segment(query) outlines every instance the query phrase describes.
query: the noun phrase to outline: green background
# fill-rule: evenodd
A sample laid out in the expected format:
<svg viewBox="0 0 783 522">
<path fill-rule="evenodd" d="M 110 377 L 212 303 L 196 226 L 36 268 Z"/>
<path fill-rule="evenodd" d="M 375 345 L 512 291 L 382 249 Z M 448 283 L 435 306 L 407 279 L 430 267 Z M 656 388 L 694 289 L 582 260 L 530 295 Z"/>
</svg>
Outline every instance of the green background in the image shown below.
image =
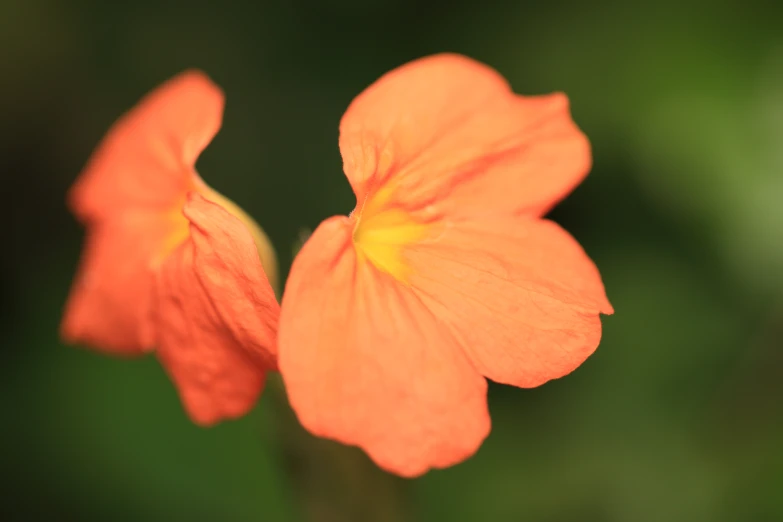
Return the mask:
<svg viewBox="0 0 783 522">
<path fill-rule="evenodd" d="M 565 91 L 571 99 L 574 118 L 593 142 L 595 166 L 587 181 L 550 214 L 580 241 L 599 266 L 617 314 L 604 320 L 605 334 L 599 350 L 574 374 L 531 391 L 495 386 L 489 390 L 494 430 L 474 459 L 408 483 L 413 521 L 653 522 L 657 521 L 782 521 L 783 510 L 783 2 L 664 0 L 649 5 L 611 0 L 534 2 L 367 0 L 208 2 L 0 0 L 0 174 L 2 178 L 0 282 L 0 373 L 2 509 L 14 520 L 241 521 L 305 521 L 301 488 L 282 459 L 268 397 L 247 418 L 204 430 L 187 421 L 172 387 L 154 358 L 125 362 L 58 343 L 57 326 L 80 250 L 82 231 L 65 209 L 63 196 L 109 125 L 147 91 L 185 68 L 200 67 L 224 88 L 228 98 L 223 129 L 198 162 L 203 178 L 253 215 L 271 237 L 286 272 L 299 234 L 330 215 L 349 213 L 356 202 L 342 173 L 337 143 L 337 123 L 351 99 L 381 74 L 411 59 L 439 51 L 461 52 L 496 67 L 520 94 Z M 326 504 L 308 517 L 321 520 L 343 520 Z M 345 487 L 336 497 L 360 494 Z"/>
</svg>

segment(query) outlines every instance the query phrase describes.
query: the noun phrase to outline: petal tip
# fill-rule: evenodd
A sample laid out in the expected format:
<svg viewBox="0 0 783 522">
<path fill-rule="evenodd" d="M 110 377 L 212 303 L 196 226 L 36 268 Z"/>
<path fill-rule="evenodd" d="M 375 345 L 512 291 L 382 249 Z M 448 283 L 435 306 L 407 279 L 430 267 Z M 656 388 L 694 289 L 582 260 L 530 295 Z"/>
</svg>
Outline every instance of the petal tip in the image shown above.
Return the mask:
<svg viewBox="0 0 783 522">
<path fill-rule="evenodd" d="M 205 429 L 214 427 L 226 421 L 236 420 L 248 414 L 252 409 L 256 401 L 254 401 L 248 405 L 242 405 L 238 407 L 226 406 L 222 408 L 213 405 L 209 406 L 197 406 L 191 405 L 183 400 L 183 405 L 189 419 L 196 425 Z"/>
<path fill-rule="evenodd" d="M 446 447 L 423 458 L 419 455 L 413 455 L 394 458 L 379 453 L 375 454 L 371 448 L 363 448 L 368 455 L 378 466 L 387 471 L 407 479 L 413 479 L 418 478 L 432 471 L 446 469 L 465 462 L 476 455 L 491 432 L 491 420 L 487 410 L 485 415 L 457 434 L 455 433 L 449 442 L 451 445 Z"/>
<path fill-rule="evenodd" d="M 202 70 L 195 68 L 191 68 L 183 71 L 170 80 L 170 86 L 174 87 L 178 90 L 183 89 L 195 89 L 207 92 L 211 95 L 224 101 L 225 97 L 223 89 L 216 84 L 207 73 Z"/>
</svg>

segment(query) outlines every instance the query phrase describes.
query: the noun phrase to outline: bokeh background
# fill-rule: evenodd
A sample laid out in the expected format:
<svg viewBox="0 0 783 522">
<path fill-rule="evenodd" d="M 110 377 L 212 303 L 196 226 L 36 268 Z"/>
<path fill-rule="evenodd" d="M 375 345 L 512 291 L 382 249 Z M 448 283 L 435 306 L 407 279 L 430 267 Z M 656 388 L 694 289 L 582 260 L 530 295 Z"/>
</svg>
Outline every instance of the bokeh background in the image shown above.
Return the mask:
<svg viewBox="0 0 783 522">
<path fill-rule="evenodd" d="M 477 455 L 462 465 L 406 483 L 413 521 L 639 522 L 667 521 L 783 521 L 783 2 L 663 0 L 650 5 L 620 1 L 362 0 L 283 0 L 215 2 L 0 0 L 0 171 L 2 178 L 0 282 L 2 515 L 5 520 L 296 521 L 308 519 L 299 485 L 281 457 L 274 416 L 266 398 L 249 417 L 206 430 L 188 423 L 172 387 L 154 358 L 123 362 L 58 342 L 58 322 L 78 257 L 83 232 L 63 205 L 65 192 L 110 124 L 150 89 L 187 67 L 203 68 L 228 93 L 224 128 L 199 161 L 198 169 L 209 184 L 238 202 L 265 228 L 276 247 L 285 273 L 301 231 L 355 206 L 337 149 L 337 124 L 349 101 L 383 72 L 412 59 L 438 51 L 461 52 L 495 66 L 521 94 L 565 91 L 571 98 L 574 118 L 592 140 L 595 163 L 591 176 L 550 215 L 576 236 L 600 267 L 616 315 L 605 319 L 604 339 L 596 354 L 571 376 L 530 391 L 494 386 L 489 391 L 494 430 Z M 334 496 L 365 494 L 348 488 Z"/>
</svg>

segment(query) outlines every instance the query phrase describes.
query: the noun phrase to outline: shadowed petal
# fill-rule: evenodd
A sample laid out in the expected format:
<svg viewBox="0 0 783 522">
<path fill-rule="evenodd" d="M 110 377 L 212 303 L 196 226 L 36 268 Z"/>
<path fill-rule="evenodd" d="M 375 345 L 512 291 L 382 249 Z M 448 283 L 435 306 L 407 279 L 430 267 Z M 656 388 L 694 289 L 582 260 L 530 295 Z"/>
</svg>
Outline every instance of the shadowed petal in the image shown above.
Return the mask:
<svg viewBox="0 0 783 522">
<path fill-rule="evenodd" d="M 223 419 L 243 416 L 255 403 L 263 386 L 266 372 L 275 368 L 274 350 L 279 308 L 265 275 L 251 234 L 240 221 L 218 205 L 210 202 L 195 194 L 191 194 L 184 213 L 191 222 L 191 238 L 174 251 L 162 265 L 158 282 L 160 301 L 160 335 L 159 358 L 177 386 L 185 408 L 195 422 L 205 425 L 213 424 Z"/>
</svg>

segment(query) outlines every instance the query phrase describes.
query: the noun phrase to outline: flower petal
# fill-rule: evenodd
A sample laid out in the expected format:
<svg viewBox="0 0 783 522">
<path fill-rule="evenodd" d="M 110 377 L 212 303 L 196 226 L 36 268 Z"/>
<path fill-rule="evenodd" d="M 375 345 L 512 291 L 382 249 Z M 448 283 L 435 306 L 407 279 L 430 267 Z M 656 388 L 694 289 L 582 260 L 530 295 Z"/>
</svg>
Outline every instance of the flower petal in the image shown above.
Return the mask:
<svg viewBox="0 0 783 522">
<path fill-rule="evenodd" d="M 177 387 L 186 410 L 194 421 L 203 425 L 213 424 L 223 419 L 241 417 L 254 405 L 263 387 L 266 371 L 275 368 L 274 347 L 279 309 L 271 288 L 264 274 L 255 244 L 250 233 L 240 221 L 218 205 L 207 201 L 197 194 L 191 194 L 184 213 L 191 222 L 191 238 L 171 253 L 161 267 L 158 281 L 160 337 L 158 355 Z"/>
<path fill-rule="evenodd" d="M 68 342 L 81 343 L 110 352 L 131 355 L 151 350 L 156 342 L 153 299 L 154 289 L 153 267 L 156 256 L 161 250 L 175 225 L 173 221 L 170 228 L 158 213 L 132 212 L 95 225 L 88 232 L 80 266 L 69 296 L 61 328 L 62 337 Z"/>
<path fill-rule="evenodd" d="M 218 314 L 240 344 L 255 357 L 265 360 L 270 367 L 276 368 L 276 340 L 280 308 L 264 269 L 256 241 L 248 225 L 220 203 L 209 201 L 199 194 L 191 192 L 183 212 L 190 223 L 191 239 L 195 247 L 195 272 L 207 291 Z"/>
<path fill-rule="evenodd" d="M 486 382 L 476 371 L 461 351 L 455 339 L 410 290 L 357 256 L 351 241 L 353 221 L 338 216 L 322 223 L 302 249 L 292 268 L 282 305 L 279 344 L 280 356 L 279 362 L 291 403 L 303 425 L 315 434 L 361 447 L 383 468 L 407 476 L 416 476 L 432 468 L 442 468 L 463 460 L 474 453 L 488 433 L 490 424 L 486 403 Z"/>
<path fill-rule="evenodd" d="M 213 138 L 220 128 L 224 104 L 223 92 L 203 73 L 198 71 L 186 71 L 167 82 L 149 94 L 134 108 L 117 121 L 97 148 L 87 166 L 69 194 L 69 203 L 73 212 L 82 220 L 92 220 L 117 213 L 129 206 L 151 209 L 176 205 L 191 185 L 195 176 L 194 167 L 198 156 Z"/>
<path fill-rule="evenodd" d="M 489 67 L 462 56 L 443 54 L 417 60 L 387 73 L 356 98 L 345 113 L 340 126 L 340 146 L 345 171 L 361 206 L 366 197 L 383 186 L 404 195 L 399 198 L 409 210 L 428 208 L 452 215 L 464 216 L 516 212 L 540 215 L 573 190 L 587 174 L 591 165 L 589 143 L 571 120 L 567 99 L 563 94 L 529 97 L 515 95 L 501 76 Z"/>
<path fill-rule="evenodd" d="M 470 358 L 483 375 L 495 381 L 522 387 L 533 387 L 573 371 L 596 349 L 601 337 L 599 313 L 612 314 L 613 310 L 606 297 L 599 273 L 577 242 L 554 222 L 529 218 L 514 218 L 481 222 L 454 222 L 447 225 L 435 239 L 410 246 L 404 255 L 410 266 L 410 283 L 436 316 L 447 322 L 460 337 Z"/>
</svg>

